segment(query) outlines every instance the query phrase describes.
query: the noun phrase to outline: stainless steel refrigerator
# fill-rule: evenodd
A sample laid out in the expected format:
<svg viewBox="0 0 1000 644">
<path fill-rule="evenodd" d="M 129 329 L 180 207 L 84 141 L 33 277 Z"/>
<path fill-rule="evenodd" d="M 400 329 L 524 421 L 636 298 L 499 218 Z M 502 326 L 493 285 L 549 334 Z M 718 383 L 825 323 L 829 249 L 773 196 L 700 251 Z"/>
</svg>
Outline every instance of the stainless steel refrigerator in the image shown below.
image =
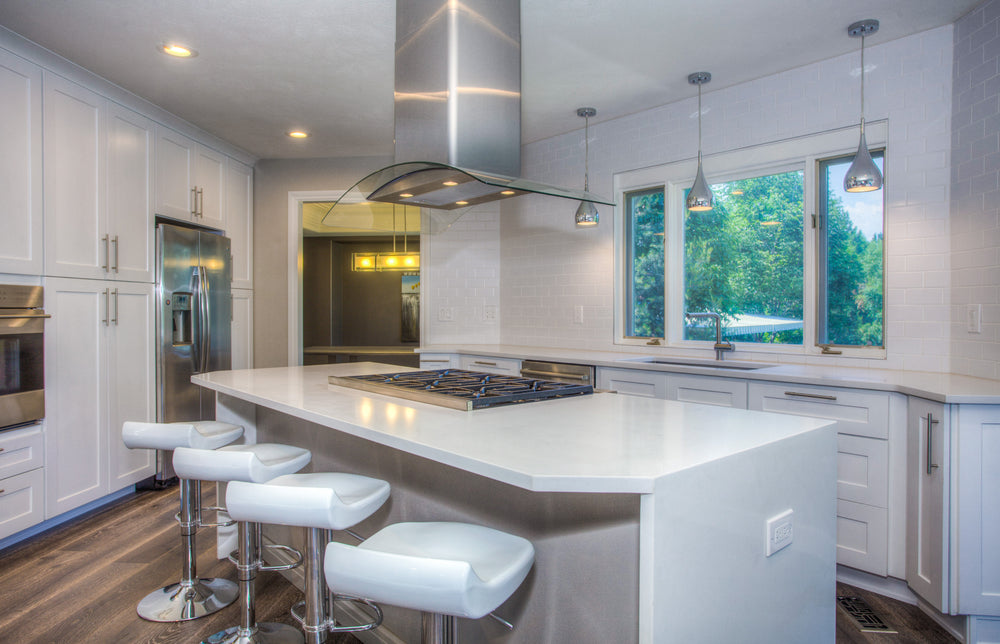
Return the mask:
<svg viewBox="0 0 1000 644">
<path fill-rule="evenodd" d="M 215 419 L 215 393 L 190 383 L 191 375 L 198 373 L 231 369 L 232 274 L 230 238 L 207 231 L 161 223 L 157 223 L 157 339 L 158 343 L 157 414 L 158 422 Z M 158 480 L 174 476 L 165 454 L 158 456 Z"/>
</svg>

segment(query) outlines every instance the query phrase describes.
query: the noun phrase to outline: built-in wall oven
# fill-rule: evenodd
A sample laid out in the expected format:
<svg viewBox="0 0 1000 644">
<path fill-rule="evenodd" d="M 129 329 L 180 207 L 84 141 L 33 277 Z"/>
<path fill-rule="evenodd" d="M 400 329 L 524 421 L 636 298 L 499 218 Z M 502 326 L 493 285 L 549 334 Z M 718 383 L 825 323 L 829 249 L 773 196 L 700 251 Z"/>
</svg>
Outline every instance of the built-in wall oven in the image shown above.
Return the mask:
<svg viewBox="0 0 1000 644">
<path fill-rule="evenodd" d="M 35 422 L 44 417 L 44 343 L 43 339 L 44 319 L 49 317 L 43 311 L 43 290 L 41 286 L 18 285 L 0 285 L 0 430 L 7 429 Z"/>
</svg>

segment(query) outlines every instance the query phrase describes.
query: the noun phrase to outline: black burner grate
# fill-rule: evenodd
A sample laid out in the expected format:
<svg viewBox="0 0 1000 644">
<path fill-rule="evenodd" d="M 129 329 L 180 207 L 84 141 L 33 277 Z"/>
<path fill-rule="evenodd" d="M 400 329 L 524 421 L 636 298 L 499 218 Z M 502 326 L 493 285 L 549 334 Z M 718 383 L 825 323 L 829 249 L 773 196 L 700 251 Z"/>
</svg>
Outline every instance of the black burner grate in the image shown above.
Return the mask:
<svg viewBox="0 0 1000 644">
<path fill-rule="evenodd" d="M 506 404 L 513 404 L 593 393 L 593 386 L 455 369 L 434 370 L 351 376 L 329 376 L 329 383 L 461 409 L 471 410 Z"/>
</svg>

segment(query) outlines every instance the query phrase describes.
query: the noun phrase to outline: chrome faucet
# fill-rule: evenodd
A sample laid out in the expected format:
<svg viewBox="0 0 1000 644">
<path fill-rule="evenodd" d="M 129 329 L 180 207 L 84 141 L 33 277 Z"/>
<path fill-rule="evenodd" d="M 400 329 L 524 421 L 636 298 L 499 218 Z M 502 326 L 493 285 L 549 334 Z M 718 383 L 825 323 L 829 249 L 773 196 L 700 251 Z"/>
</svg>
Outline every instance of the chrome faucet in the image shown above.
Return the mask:
<svg viewBox="0 0 1000 644">
<path fill-rule="evenodd" d="M 734 346 L 731 342 L 723 342 L 721 335 L 721 326 L 722 318 L 718 313 L 710 312 L 697 312 L 695 313 L 685 313 L 685 317 L 692 318 L 704 318 L 713 319 L 715 324 L 716 338 L 714 346 L 716 354 L 716 360 L 720 361 L 724 360 L 724 352 L 736 350 Z"/>
</svg>

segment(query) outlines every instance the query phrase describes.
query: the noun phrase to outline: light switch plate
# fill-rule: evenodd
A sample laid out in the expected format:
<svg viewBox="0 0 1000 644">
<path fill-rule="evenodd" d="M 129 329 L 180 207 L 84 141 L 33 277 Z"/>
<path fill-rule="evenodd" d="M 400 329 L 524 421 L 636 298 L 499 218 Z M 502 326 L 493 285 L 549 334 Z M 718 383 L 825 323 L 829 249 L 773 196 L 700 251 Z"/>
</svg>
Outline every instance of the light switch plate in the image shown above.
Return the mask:
<svg viewBox="0 0 1000 644">
<path fill-rule="evenodd" d="M 982 304 L 969 304 L 967 307 L 967 329 L 969 333 L 982 333 Z"/>
</svg>

